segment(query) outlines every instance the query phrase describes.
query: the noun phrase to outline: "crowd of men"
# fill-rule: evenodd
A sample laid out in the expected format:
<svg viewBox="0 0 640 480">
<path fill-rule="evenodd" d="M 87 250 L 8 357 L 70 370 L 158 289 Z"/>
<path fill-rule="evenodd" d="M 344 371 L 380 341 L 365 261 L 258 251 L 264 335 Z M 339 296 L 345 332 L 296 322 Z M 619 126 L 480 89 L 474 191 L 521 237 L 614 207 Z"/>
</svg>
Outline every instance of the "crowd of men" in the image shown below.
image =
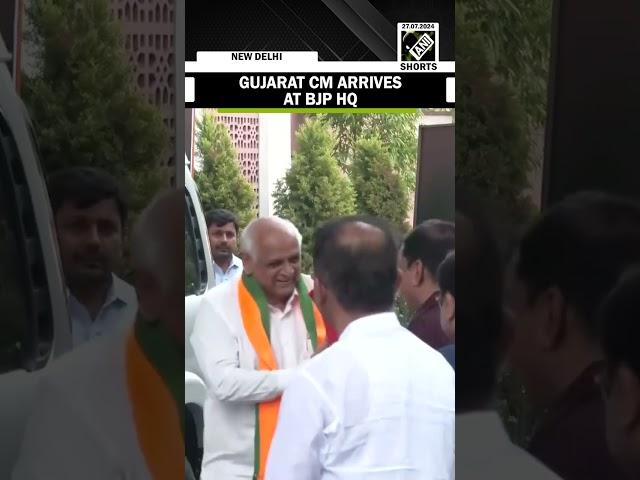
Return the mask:
<svg viewBox="0 0 640 480">
<path fill-rule="evenodd" d="M 543 212 L 524 232 L 512 253 L 501 248 L 493 228 L 494 212 L 475 197 L 458 193 L 455 224 L 438 220 L 423 222 L 400 241 L 383 220 L 364 216 L 338 218 L 319 226 L 312 239 L 303 239 L 291 221 L 273 217 L 256 219 L 241 231 L 233 213 L 217 210 L 206 215 L 216 285 L 204 295 L 190 340 L 209 391 L 205 406 L 205 440 L 201 479 L 421 479 L 462 478 L 639 479 L 640 473 L 640 204 L 600 192 L 574 194 Z M 182 377 L 184 330 L 182 252 L 183 195 L 178 191 L 163 192 L 140 214 L 131 233 L 130 263 L 134 271 L 135 289 L 119 276 L 126 241 L 127 203 L 116 181 L 106 172 L 76 167 L 49 177 L 49 189 L 67 287 L 74 351 L 59 360 L 42 376 L 12 478 L 17 480 L 60 478 L 179 478 L 194 475 L 184 461 Z M 497 377 L 505 364 L 517 374 L 541 416 L 526 450 L 512 445 L 495 407 Z M 399 295 L 412 311 L 407 328 L 402 326 L 393 308 Z M 312 242 L 313 272 L 301 272 L 302 242 Z M 456 336 L 456 318 L 463 324 Z"/>
<path fill-rule="evenodd" d="M 637 268 L 640 263 L 640 205 L 634 201 L 602 193 L 588 192 L 575 194 L 550 207 L 530 225 L 519 240 L 515 253 L 506 255 L 499 249 L 492 220 L 499 208 L 483 208 L 479 197 L 460 192 L 457 196 L 458 319 L 461 326 L 458 332 L 456 399 L 457 427 L 457 472 L 460 478 L 562 478 L 567 480 L 640 479 L 640 358 L 638 320 L 640 296 Z M 528 446 L 529 455 L 511 446 L 493 406 L 497 375 L 504 362 L 517 373 L 531 402 L 537 407 L 540 417 Z"/>
<path fill-rule="evenodd" d="M 201 479 L 285 479 L 346 478 L 454 478 L 455 380 L 452 366 L 455 314 L 453 253 L 456 232 L 452 222 L 426 221 L 407 237 L 400 251 L 392 229 L 380 219 L 363 216 L 338 218 L 319 227 L 313 241 L 313 279 L 301 271 L 302 237 L 293 223 L 277 217 L 255 219 L 240 234 L 237 219 L 230 211 L 216 210 L 206 215 L 217 286 L 204 295 L 190 340 L 209 391 L 204 411 L 205 435 Z M 409 329 L 402 327 L 393 309 L 398 290 L 414 312 Z M 448 282 L 443 296 L 438 285 L 438 267 L 442 264 L 441 274 Z"/>
<path fill-rule="evenodd" d="M 519 238 L 515 249 L 506 250 L 497 238 L 491 209 L 483 208 L 480 199 L 460 193 L 455 224 L 432 219 L 418 226 L 397 246 L 386 226 L 377 219 L 362 217 L 336 219 L 319 228 L 313 240 L 313 290 L 307 279 L 298 285 L 301 240 L 295 226 L 280 218 L 259 219 L 247 227 L 236 245 L 239 229 L 233 219 L 235 236 L 213 252 L 215 263 L 241 250 L 246 268 L 231 256 L 223 265 L 238 265 L 237 273 L 207 294 L 191 339 L 210 391 L 205 417 L 206 436 L 202 478 L 301 478 L 438 478 L 452 478 L 454 439 L 441 434 L 451 428 L 443 392 L 451 382 L 441 358 L 458 367 L 456 386 L 456 454 L 458 478 L 504 478 L 631 479 L 640 477 L 640 376 L 638 323 L 640 304 L 640 204 L 608 194 L 587 192 L 571 196 L 543 212 Z M 540 417 L 526 450 L 512 444 L 495 407 L 497 379 L 505 365 L 516 373 Z M 254 311 L 270 331 L 269 345 L 254 342 L 239 285 L 254 277 L 260 288 Z M 306 293 L 316 305 L 328 331 L 335 330 L 333 344 L 322 349 L 317 321 L 303 318 Z M 413 312 L 407 329 L 401 328 L 393 312 L 394 296 L 400 294 Z M 462 333 L 455 337 L 456 317 L 462 317 Z M 232 214 L 217 212 L 209 218 L 234 219 Z M 211 220 L 210 232 L 225 226 Z M 456 304 L 455 271 L 460 279 Z M 263 358 L 263 346 L 271 353 Z"/>
</svg>

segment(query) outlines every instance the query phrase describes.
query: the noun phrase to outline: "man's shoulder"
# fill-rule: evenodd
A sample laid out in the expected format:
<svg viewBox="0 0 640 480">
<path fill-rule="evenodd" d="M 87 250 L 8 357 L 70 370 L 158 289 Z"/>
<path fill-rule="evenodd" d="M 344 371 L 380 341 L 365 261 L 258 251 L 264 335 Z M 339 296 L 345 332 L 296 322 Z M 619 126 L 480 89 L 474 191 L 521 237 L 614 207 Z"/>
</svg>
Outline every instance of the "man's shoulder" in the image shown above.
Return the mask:
<svg viewBox="0 0 640 480">
<path fill-rule="evenodd" d="M 591 472 L 589 478 L 620 478 L 622 474 L 607 446 L 604 405 L 598 387 L 584 374 L 543 416 L 528 448 L 533 455 L 563 475 L 569 477 L 579 470 L 586 468 Z M 565 452 L 564 445 L 573 445 L 569 453 Z"/>
<path fill-rule="evenodd" d="M 196 317 L 196 324 L 198 324 L 198 318 L 204 315 L 208 317 L 213 315 L 221 318 L 227 323 L 231 322 L 231 324 L 235 323 L 234 318 L 240 316 L 240 309 L 238 297 L 238 289 L 241 278 L 240 277 L 215 286 L 202 295 L 200 300 Z"/>
<path fill-rule="evenodd" d="M 137 294 L 135 288 L 130 284 L 115 274 L 112 274 L 113 278 L 113 282 L 114 290 L 115 295 L 122 300 L 128 305 L 135 306 L 137 307 Z"/>
<path fill-rule="evenodd" d="M 304 376 L 320 381 L 326 377 L 330 376 L 331 372 L 335 372 L 337 368 L 343 371 L 353 362 L 348 361 L 352 355 L 348 348 L 339 342 L 336 342 L 315 355 L 301 366 L 299 370 Z"/>
<path fill-rule="evenodd" d="M 455 373 L 452 365 L 439 350 L 436 350 L 413 333 L 403 327 L 394 340 L 393 351 L 403 353 L 398 357 L 405 359 L 400 361 L 405 365 L 400 369 L 408 375 L 429 378 L 429 382 L 434 386 L 438 385 L 442 392 L 455 390 Z"/>
<path fill-rule="evenodd" d="M 236 266 L 242 269 L 243 267 L 243 263 L 242 259 L 234 254 L 232 258 L 232 265 Z"/>
<path fill-rule="evenodd" d="M 561 477 L 556 474 L 542 463 L 517 446 L 512 445 L 502 445 L 500 450 L 495 452 L 492 457 L 477 458 L 477 455 L 466 452 L 457 451 L 457 473 L 460 478 L 518 478 L 524 480 L 561 480 Z"/>
<path fill-rule="evenodd" d="M 43 375 L 44 383 L 50 388 L 56 389 L 60 388 L 66 391 L 76 391 L 80 389 L 88 389 L 97 384 L 103 384 L 118 375 L 118 370 L 123 371 L 124 367 L 124 351 L 126 339 L 129 334 L 129 329 L 115 331 L 111 334 L 94 339 L 67 353 L 54 361 Z"/>
<path fill-rule="evenodd" d="M 464 413 L 456 415 L 456 469 L 459 477 L 470 478 L 518 478 L 523 480 L 536 479 L 548 480 L 560 478 L 538 460 L 518 446 L 512 443 L 505 430 L 502 421 L 496 412 L 487 410 Z"/>
<path fill-rule="evenodd" d="M 310 292 L 313 290 L 314 286 L 314 281 L 313 279 L 310 275 L 302 273 L 304 274 L 301 274 L 301 279 L 305 285 L 308 291 Z"/>
<path fill-rule="evenodd" d="M 16 478 L 108 478 L 101 475 L 105 468 L 113 466 L 113 462 L 131 455 L 134 460 L 126 465 L 119 465 L 126 470 L 133 469 L 131 478 L 149 478 L 139 475 L 144 469 L 144 460 L 137 448 L 135 429 L 132 420 L 126 381 L 125 348 L 126 334 L 103 337 L 88 343 L 61 357 L 49 366 L 40 376 L 35 394 L 34 404 L 24 433 L 22 450 L 16 465 Z"/>
<path fill-rule="evenodd" d="M 217 303 L 224 300 L 226 302 L 237 298 L 237 293 L 240 280 L 241 282 L 241 277 L 239 276 L 226 282 L 221 283 L 213 287 L 204 293 L 202 297 L 202 301 L 212 302 Z"/>
<path fill-rule="evenodd" d="M 450 344 L 440 349 L 439 351 L 444 357 L 451 366 L 455 369 L 455 346 L 454 344 Z"/>
</svg>

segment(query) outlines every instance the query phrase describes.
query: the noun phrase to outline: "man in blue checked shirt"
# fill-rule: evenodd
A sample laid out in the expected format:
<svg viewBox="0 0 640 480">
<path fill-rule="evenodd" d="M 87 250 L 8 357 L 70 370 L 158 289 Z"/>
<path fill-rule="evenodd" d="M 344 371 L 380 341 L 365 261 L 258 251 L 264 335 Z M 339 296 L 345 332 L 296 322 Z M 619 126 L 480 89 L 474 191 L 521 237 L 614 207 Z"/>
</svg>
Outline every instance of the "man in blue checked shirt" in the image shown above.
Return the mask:
<svg viewBox="0 0 640 480">
<path fill-rule="evenodd" d="M 206 222 L 213 261 L 214 287 L 235 278 L 241 274 L 243 270 L 243 264 L 241 259 L 234 254 L 237 250 L 237 241 L 239 230 L 238 218 L 232 212 L 222 209 L 217 209 L 209 212 L 206 216 Z"/>
</svg>

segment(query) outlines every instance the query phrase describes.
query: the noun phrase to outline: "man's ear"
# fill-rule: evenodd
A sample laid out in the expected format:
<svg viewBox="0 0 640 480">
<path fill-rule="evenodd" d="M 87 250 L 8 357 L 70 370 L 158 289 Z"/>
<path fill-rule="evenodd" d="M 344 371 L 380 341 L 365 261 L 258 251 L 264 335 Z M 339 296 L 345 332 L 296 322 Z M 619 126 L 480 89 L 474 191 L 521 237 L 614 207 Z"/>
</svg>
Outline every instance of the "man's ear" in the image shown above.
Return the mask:
<svg viewBox="0 0 640 480">
<path fill-rule="evenodd" d="M 240 255 L 241 260 L 242 258 L 243 266 L 243 271 L 249 275 L 252 275 L 254 270 L 254 262 L 250 255 L 246 253 L 242 252 Z"/>
<path fill-rule="evenodd" d="M 420 259 L 416 259 L 409 267 L 411 282 L 412 286 L 416 287 L 421 285 L 424 281 L 425 273 L 424 265 Z"/>
<path fill-rule="evenodd" d="M 155 301 L 153 297 L 153 292 L 156 286 L 156 281 L 153 275 L 147 272 L 141 270 L 135 272 L 134 282 L 138 300 L 138 304 L 143 316 L 150 318 L 154 318 L 156 313 L 155 308 L 156 308 Z"/>
<path fill-rule="evenodd" d="M 313 299 L 316 304 L 321 304 L 325 301 L 327 294 L 327 290 L 324 284 L 321 279 L 314 275 L 313 278 L 314 283 L 313 288 Z"/>
<path fill-rule="evenodd" d="M 450 322 L 455 320 L 455 299 L 451 293 L 446 292 L 442 299 L 442 307 L 444 311 L 446 319 Z"/>
<path fill-rule="evenodd" d="M 610 401 L 614 401 L 614 408 L 617 413 L 616 416 L 619 422 L 619 427 L 628 432 L 637 429 L 640 424 L 640 379 L 627 365 L 623 364 L 618 368 L 613 381 L 612 390 L 609 396 Z"/>
<path fill-rule="evenodd" d="M 538 331 L 543 348 L 548 349 L 552 349 L 562 342 L 567 332 L 570 310 L 564 295 L 557 287 L 551 287 L 543 292 L 537 302 L 536 308 L 540 308 L 540 327 Z"/>
</svg>

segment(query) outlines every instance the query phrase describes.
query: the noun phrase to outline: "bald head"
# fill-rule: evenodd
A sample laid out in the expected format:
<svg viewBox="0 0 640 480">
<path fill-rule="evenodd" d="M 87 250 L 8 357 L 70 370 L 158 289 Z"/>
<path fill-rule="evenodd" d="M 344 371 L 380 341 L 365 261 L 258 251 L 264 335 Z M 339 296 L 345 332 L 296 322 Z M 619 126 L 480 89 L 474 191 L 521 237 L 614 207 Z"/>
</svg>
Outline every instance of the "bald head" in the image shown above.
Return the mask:
<svg viewBox="0 0 640 480">
<path fill-rule="evenodd" d="M 253 220 L 243 232 L 241 239 L 241 249 L 243 254 L 244 268 L 245 273 L 254 277 L 263 289 L 269 302 L 275 306 L 284 308 L 294 291 L 300 277 L 301 235 L 295 226 L 289 221 L 276 217 L 267 217 Z"/>
<path fill-rule="evenodd" d="M 179 190 L 166 190 L 155 197 L 140 215 L 132 232 L 132 258 L 136 279 L 136 289 L 139 300 L 139 307 L 143 317 L 151 321 L 158 321 L 164 325 L 175 339 L 178 348 L 184 348 L 184 268 L 183 264 L 184 240 L 184 192 Z"/>
<path fill-rule="evenodd" d="M 300 233 L 293 223 L 289 221 L 276 216 L 263 217 L 253 220 L 243 231 L 241 238 L 241 249 L 243 253 L 255 257 L 264 251 L 265 243 L 274 243 L 268 241 L 279 240 L 285 238 L 288 240 L 293 239 L 298 243 L 298 247 L 301 248 L 302 237 Z M 265 246 L 269 249 L 269 244 Z"/>
<path fill-rule="evenodd" d="M 346 311 L 372 314 L 391 310 L 393 306 L 397 277 L 397 248 L 389 226 L 381 220 L 371 217 L 358 216 L 342 218 L 328 222 L 316 232 L 313 253 L 315 275 L 335 297 L 340 306 Z"/>
<path fill-rule="evenodd" d="M 384 249 L 385 239 L 386 241 L 385 233 L 380 227 L 358 220 L 344 224 L 336 231 L 336 243 L 342 248 L 354 251 L 368 251 L 373 252 Z"/>
<path fill-rule="evenodd" d="M 182 272 L 182 262 L 178 253 L 183 251 L 184 193 L 174 189 L 164 191 L 156 196 L 140 215 L 134 227 L 132 234 L 132 262 L 136 270 L 143 270 L 153 273 L 166 288 L 178 272 Z"/>
</svg>

